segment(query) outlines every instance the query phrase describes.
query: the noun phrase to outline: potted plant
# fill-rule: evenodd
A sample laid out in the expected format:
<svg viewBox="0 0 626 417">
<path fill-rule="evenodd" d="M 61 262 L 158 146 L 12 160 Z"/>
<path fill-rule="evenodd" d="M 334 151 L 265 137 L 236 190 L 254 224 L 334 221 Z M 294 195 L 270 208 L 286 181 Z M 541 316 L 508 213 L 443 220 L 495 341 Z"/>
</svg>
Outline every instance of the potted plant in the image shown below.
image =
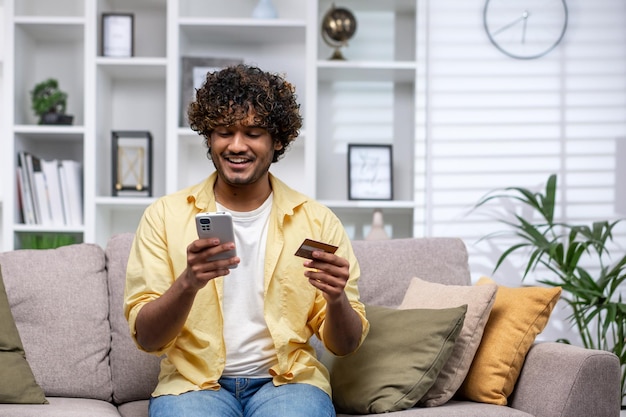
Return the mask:
<svg viewBox="0 0 626 417">
<path fill-rule="evenodd" d="M 626 364 L 626 305 L 621 298 L 620 287 L 626 279 L 626 253 L 620 254 L 613 260 L 609 251 L 609 243 L 613 238 L 612 232 L 616 225 L 625 219 L 613 221 L 596 221 L 589 225 L 564 223 L 555 220 L 554 212 L 556 203 L 557 176 L 553 174 L 548 179 L 544 192 L 534 192 L 526 188 L 512 187 L 492 191 L 480 200 L 474 208 L 482 207 L 490 201 L 503 199 L 520 203 L 524 209 L 530 209 L 531 215 L 522 216 L 510 207 L 504 217 L 498 216 L 497 220 L 510 228 L 503 234 L 515 236 L 517 241 L 504 251 L 497 262 L 494 271 L 512 254 L 521 251 L 526 264 L 522 280 L 539 266 L 546 268 L 540 271 L 549 275 L 538 281 L 546 285 L 563 287 L 562 299 L 571 307 L 570 321 L 580 336 L 584 347 L 609 351 L 617 355 L 622 366 L 621 388 L 622 402 L 625 396 Z M 502 231 L 484 237 L 489 239 L 502 235 Z M 566 338 L 559 342 L 570 343 Z"/>
<path fill-rule="evenodd" d="M 58 80 L 50 78 L 35 85 L 34 89 L 30 92 L 31 96 L 32 108 L 34 112 L 39 118 L 39 124 L 56 124 L 71 125 L 73 121 L 73 116 L 65 114 L 67 101 L 67 94 L 59 89 Z"/>
</svg>

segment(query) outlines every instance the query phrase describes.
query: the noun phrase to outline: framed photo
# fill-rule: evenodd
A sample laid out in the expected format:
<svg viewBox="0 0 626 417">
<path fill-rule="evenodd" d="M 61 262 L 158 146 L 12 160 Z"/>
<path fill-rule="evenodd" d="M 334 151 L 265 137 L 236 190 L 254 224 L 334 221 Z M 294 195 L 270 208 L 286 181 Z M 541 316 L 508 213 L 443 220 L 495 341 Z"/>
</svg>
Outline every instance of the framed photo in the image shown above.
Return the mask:
<svg viewBox="0 0 626 417">
<path fill-rule="evenodd" d="M 103 13 L 102 16 L 101 28 L 102 56 L 109 57 L 132 57 L 134 54 L 134 15 L 131 13 Z"/>
<path fill-rule="evenodd" d="M 229 66 L 243 63 L 243 59 L 231 58 L 195 57 L 187 56 L 182 56 L 182 62 L 181 97 L 180 126 L 188 126 L 187 113 L 187 109 L 189 105 L 195 98 L 195 91 L 201 87 L 205 81 L 207 73 L 222 69 Z"/>
<path fill-rule="evenodd" d="M 348 198 L 351 200 L 393 200 L 392 154 L 392 145 L 368 145 L 348 144 Z"/>
<path fill-rule="evenodd" d="M 152 136 L 150 132 L 146 131 L 112 131 L 112 196 L 128 196 L 151 197 L 153 193 L 152 178 Z"/>
</svg>

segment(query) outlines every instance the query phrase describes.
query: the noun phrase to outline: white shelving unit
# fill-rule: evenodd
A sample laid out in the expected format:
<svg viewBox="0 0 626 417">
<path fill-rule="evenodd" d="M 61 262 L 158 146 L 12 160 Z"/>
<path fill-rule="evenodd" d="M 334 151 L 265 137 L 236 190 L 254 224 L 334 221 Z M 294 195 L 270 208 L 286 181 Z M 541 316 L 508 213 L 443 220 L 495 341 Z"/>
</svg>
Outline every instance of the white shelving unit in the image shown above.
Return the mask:
<svg viewBox="0 0 626 417">
<path fill-rule="evenodd" d="M 314 148 L 311 157 L 311 177 L 314 181 L 314 195 L 337 213 L 353 238 L 363 238 L 372 220 L 373 209 L 382 208 L 386 224 L 394 237 L 409 237 L 414 235 L 413 222 L 415 211 L 413 179 L 414 175 L 415 112 L 416 48 L 416 1 L 399 0 L 386 2 L 374 1 L 346 0 L 335 6 L 348 8 L 355 15 L 357 22 L 357 32 L 343 51 L 346 61 L 327 60 L 333 50 L 323 42 L 316 23 L 311 48 L 314 52 L 308 66 L 316 68 L 314 76 L 309 78 L 308 90 L 315 92 L 310 95 L 313 109 L 306 117 L 317 122 L 308 132 L 313 138 Z M 347 147 L 348 143 L 375 144 L 391 144 L 393 148 L 393 201 L 347 201 Z M 319 22 L 334 2 L 329 0 L 320 0 L 311 11 Z"/>
<path fill-rule="evenodd" d="M 300 136 L 285 157 L 270 169 L 290 185 L 328 204 L 340 217 L 355 239 L 363 236 L 375 208 L 382 208 L 394 237 L 413 236 L 414 192 L 416 41 L 416 0 L 345 0 L 340 4 L 354 12 L 359 24 L 356 36 L 344 51 L 347 61 L 328 61 L 332 49 L 323 42 L 320 33 L 321 18 L 331 6 L 331 0 L 273 0 L 280 16 L 276 19 L 252 19 L 255 0 L 66 0 L 58 2 L 43 0 L 0 0 L 5 16 L 5 43 L 3 71 L 3 104 L 1 170 L 4 186 L 2 209 L 2 250 L 20 249 L 23 236 L 34 233 L 71 233 L 77 240 L 104 245 L 112 234 L 134 230 L 143 210 L 154 198 L 111 197 L 111 130 L 148 130 L 153 136 L 153 189 L 157 197 L 199 181 L 214 169 L 199 137 L 181 122 L 181 58 L 186 56 L 239 59 L 267 70 L 283 73 L 296 87 L 305 123 Z M 84 226 L 45 228 L 21 223 L 16 186 L 16 153 L 21 150 L 31 151 L 41 158 L 71 158 L 83 163 L 84 201 Z M 394 201 L 347 201 L 347 143 L 386 143 L 394 145 Z M 29 92 L 36 83 L 50 77 L 58 78 L 61 88 L 69 93 L 67 112 L 74 115 L 73 126 L 39 126 L 30 108 Z M 101 14 L 127 11 L 134 14 L 134 57 L 125 58 L 101 57 Z"/>
</svg>

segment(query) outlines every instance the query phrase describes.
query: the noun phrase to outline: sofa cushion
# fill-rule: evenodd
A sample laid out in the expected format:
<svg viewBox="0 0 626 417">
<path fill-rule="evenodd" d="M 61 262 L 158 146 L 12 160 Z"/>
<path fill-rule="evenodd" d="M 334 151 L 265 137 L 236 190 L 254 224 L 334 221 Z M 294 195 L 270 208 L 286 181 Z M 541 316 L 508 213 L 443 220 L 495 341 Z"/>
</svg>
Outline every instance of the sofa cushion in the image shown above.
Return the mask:
<svg viewBox="0 0 626 417">
<path fill-rule="evenodd" d="M 512 288 L 498 285 L 495 301 L 485 328 L 482 340 L 466 378 L 459 392 L 462 397 L 475 401 L 503 405 L 507 405 L 507 398 L 513 391 L 527 354 L 536 337 L 545 327 L 553 309 L 561 294 L 561 288 L 527 287 Z M 486 277 L 481 277 L 476 285 L 492 285 L 496 282 Z"/>
<path fill-rule="evenodd" d="M 403 299 L 412 277 L 417 276 L 423 279 L 444 284 L 459 285 L 471 285 L 471 279 L 466 248 L 462 240 L 457 238 L 437 237 L 429 238 L 410 238 L 373 241 L 352 241 L 353 248 L 360 265 L 361 275 L 359 282 L 359 288 L 361 299 L 363 303 L 391 307 L 397 307 Z"/>
<path fill-rule="evenodd" d="M 323 359 L 330 372 L 334 404 L 338 412 L 357 414 L 380 413 L 403 410 L 414 406 L 433 384 L 442 367 L 452 351 L 455 340 L 462 327 L 466 306 L 447 309 L 415 309 L 399 310 L 378 306 L 366 305 L 366 312 L 370 325 L 370 332 L 361 346 L 355 353 L 342 357 L 335 357 L 327 353 Z"/>
<path fill-rule="evenodd" d="M 105 401 L 92 399 L 60 397 L 50 397 L 48 405 L 16 405 L 10 404 L 4 405 L 0 405 L 0 416 L 5 417 L 119 417 L 120 415 L 115 405 Z M 141 417 L 148 417 L 147 412 Z"/>
<path fill-rule="evenodd" d="M 37 381 L 47 396 L 63 396 L 110 400 L 112 393 L 108 353 L 110 349 L 110 328 L 108 320 L 108 294 L 106 279 L 104 252 L 99 246 L 91 244 L 78 244 L 47 250 L 22 250 L 0 253 L 0 261 L 6 290 L 16 324 L 19 331 L 27 358 Z"/>
<path fill-rule="evenodd" d="M 123 302 L 127 261 L 134 236 L 131 232 L 117 235 L 111 237 L 105 249 L 108 275 L 111 333 L 111 349 L 110 358 L 113 387 L 113 398 L 116 403 L 121 404 L 131 401 L 149 398 L 157 383 L 160 359 L 155 356 L 139 350 L 131 338 L 128 323 L 125 318 L 123 310 Z"/>
<path fill-rule="evenodd" d="M 31 369 L 26 359 L 23 347 L 10 307 L 3 282 L 0 264 L 0 403 L 35 404 L 43 404 L 47 401 L 41 388 L 36 382 Z"/>
<path fill-rule="evenodd" d="M 434 384 L 419 403 L 426 406 L 439 406 L 451 399 L 463 382 L 468 372 L 475 354 L 480 344 L 484 329 L 494 302 L 497 288 L 496 284 L 479 286 L 453 285 L 447 285 L 425 281 L 415 277 L 412 281 L 399 308 L 449 308 L 466 304 L 468 307 L 462 329 L 456 340 L 454 348 L 450 357 L 441 371 Z"/>
</svg>

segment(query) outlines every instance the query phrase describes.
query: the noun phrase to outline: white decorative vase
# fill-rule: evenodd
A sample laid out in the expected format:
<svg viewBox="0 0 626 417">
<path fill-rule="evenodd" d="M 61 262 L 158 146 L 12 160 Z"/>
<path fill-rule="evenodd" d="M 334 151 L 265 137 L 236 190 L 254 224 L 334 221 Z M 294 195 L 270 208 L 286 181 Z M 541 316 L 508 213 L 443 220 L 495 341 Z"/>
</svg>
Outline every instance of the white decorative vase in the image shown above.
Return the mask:
<svg viewBox="0 0 626 417">
<path fill-rule="evenodd" d="M 381 209 L 375 209 L 373 215 L 372 225 L 369 233 L 365 238 L 365 240 L 383 240 L 390 239 L 386 232 L 384 226 L 383 214 Z"/>
<path fill-rule="evenodd" d="M 277 11 L 271 0 L 258 0 L 257 4 L 253 11 L 252 16 L 253 18 L 264 19 L 273 19 L 278 17 Z"/>
</svg>

